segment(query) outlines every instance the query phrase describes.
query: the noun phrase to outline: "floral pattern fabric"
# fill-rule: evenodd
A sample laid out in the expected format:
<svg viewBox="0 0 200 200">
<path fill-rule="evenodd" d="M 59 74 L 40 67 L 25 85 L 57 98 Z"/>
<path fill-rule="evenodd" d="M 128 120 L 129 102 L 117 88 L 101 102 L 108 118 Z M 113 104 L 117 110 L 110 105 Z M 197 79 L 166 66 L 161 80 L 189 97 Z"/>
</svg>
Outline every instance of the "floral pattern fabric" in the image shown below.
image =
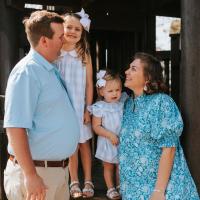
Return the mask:
<svg viewBox="0 0 200 200">
<path fill-rule="evenodd" d="M 176 150 L 173 167 L 166 191 L 166 200 L 199 200 L 199 196 L 197 192 L 196 187 L 187 166 L 183 151 L 179 141 L 179 137 L 182 133 L 183 125 L 182 119 L 178 109 L 172 98 L 164 94 L 155 94 L 151 95 L 143 95 L 136 98 L 135 99 L 129 98 L 125 104 L 121 131 L 120 132 L 119 159 L 120 163 L 120 179 L 122 198 L 124 200 L 149 200 L 156 182 L 160 156 L 162 152 L 162 147 L 176 147 Z"/>
</svg>

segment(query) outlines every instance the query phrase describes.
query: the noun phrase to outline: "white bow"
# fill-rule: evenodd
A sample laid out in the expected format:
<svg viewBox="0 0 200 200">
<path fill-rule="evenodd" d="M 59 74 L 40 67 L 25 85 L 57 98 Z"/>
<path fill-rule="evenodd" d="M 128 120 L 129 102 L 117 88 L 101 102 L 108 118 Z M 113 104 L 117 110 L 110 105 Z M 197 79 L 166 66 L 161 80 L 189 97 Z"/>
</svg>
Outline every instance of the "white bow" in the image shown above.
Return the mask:
<svg viewBox="0 0 200 200">
<path fill-rule="evenodd" d="M 75 13 L 81 17 L 80 22 L 86 31 L 89 32 L 91 20 L 89 19 L 89 15 L 85 13 L 84 9 L 83 8 L 80 10 L 82 11 Z"/>
<path fill-rule="evenodd" d="M 106 72 L 105 70 L 100 70 L 97 74 L 97 81 L 96 86 L 99 87 L 105 87 L 106 84 L 106 80 L 102 78 L 105 76 Z"/>
</svg>

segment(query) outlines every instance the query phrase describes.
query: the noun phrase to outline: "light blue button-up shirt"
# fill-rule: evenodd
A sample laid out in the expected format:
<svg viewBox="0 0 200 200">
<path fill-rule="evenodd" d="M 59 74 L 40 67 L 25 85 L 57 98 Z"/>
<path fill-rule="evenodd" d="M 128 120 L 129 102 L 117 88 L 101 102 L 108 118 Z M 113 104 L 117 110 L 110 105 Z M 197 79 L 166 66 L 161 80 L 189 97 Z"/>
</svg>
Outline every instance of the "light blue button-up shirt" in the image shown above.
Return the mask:
<svg viewBox="0 0 200 200">
<path fill-rule="evenodd" d="M 74 110 L 73 109 L 66 91 L 59 78 L 57 73 L 55 73 L 55 67 L 45 59 L 38 53 L 32 49 L 27 56 L 20 61 L 13 69 L 9 77 L 6 91 L 5 104 L 5 111 L 4 126 L 5 128 L 9 127 L 24 128 L 27 130 L 28 139 L 31 153 L 34 160 L 61 160 L 70 156 L 75 152 L 79 139 L 79 127 Z M 8 143 L 8 151 L 10 154 L 14 154 L 10 145 Z"/>
</svg>

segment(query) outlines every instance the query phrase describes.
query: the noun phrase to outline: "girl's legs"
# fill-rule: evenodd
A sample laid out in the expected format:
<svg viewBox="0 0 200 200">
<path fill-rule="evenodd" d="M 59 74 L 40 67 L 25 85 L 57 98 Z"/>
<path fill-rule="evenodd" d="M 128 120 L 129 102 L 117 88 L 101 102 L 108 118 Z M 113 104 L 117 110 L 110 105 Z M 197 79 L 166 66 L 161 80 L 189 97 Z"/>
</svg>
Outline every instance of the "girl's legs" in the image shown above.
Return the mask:
<svg viewBox="0 0 200 200">
<path fill-rule="evenodd" d="M 92 162 L 91 153 L 90 142 L 89 140 L 84 143 L 80 143 L 80 152 L 81 158 L 84 174 L 84 181 L 83 196 L 88 197 L 93 197 L 94 193 L 94 186 L 93 186 L 91 174 Z"/>
<path fill-rule="evenodd" d="M 90 142 L 89 140 L 84 143 L 80 143 L 79 146 L 80 144 L 80 154 L 83 168 L 84 174 L 84 181 L 91 181 L 92 177 L 91 179 L 91 164 L 92 166 L 91 153 Z"/>
<path fill-rule="evenodd" d="M 116 186 L 119 186 L 120 185 L 119 178 L 119 164 L 116 164 Z"/>
<path fill-rule="evenodd" d="M 108 194 L 106 194 L 109 199 L 114 199 L 112 200 L 120 199 L 120 195 L 116 189 L 115 190 L 113 178 L 115 166 L 115 164 L 104 162 L 103 161 L 104 169 L 104 178 L 106 183 L 107 189 L 108 187 L 107 193 Z"/>
<path fill-rule="evenodd" d="M 103 162 L 104 170 L 104 177 L 106 184 L 107 188 L 109 189 L 114 187 L 113 177 L 114 171 L 114 164 L 106 162 Z"/>
<path fill-rule="evenodd" d="M 78 174 L 78 153 L 79 147 L 77 147 L 76 151 L 69 159 L 69 169 L 71 182 L 70 187 L 70 193 L 73 198 L 77 198 L 83 195 L 82 194 L 82 193 L 80 189 Z"/>
<path fill-rule="evenodd" d="M 116 164 L 116 188 L 119 193 L 120 193 L 120 187 L 119 174 L 119 164 Z"/>
<path fill-rule="evenodd" d="M 69 159 L 69 169 L 71 182 L 76 181 L 78 181 L 79 180 L 78 175 L 78 152 L 79 148 L 78 146 L 75 152 Z"/>
</svg>

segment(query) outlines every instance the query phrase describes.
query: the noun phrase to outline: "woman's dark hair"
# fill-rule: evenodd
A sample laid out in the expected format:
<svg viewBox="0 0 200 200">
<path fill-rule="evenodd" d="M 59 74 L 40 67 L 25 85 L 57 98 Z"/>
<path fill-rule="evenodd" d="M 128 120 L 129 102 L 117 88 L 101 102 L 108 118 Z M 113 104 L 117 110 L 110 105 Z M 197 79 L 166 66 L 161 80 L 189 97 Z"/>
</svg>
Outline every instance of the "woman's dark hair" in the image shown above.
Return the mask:
<svg viewBox="0 0 200 200">
<path fill-rule="evenodd" d="M 143 91 L 147 94 L 150 94 L 162 92 L 162 93 L 167 92 L 167 88 L 164 82 L 164 78 L 162 73 L 163 71 L 161 64 L 159 60 L 153 56 L 149 54 L 141 52 L 134 54 L 134 59 L 138 59 L 143 63 L 144 67 L 144 76 L 146 77 L 147 81 L 146 86 L 146 90 Z"/>
<path fill-rule="evenodd" d="M 76 50 L 77 48 L 78 55 L 82 60 L 83 63 L 86 63 L 86 56 L 89 55 L 90 55 L 89 46 L 89 44 L 87 40 L 87 34 L 86 30 L 82 27 L 82 32 L 80 40 L 76 45 Z M 79 20 L 82 18 L 77 14 L 75 13 L 68 13 L 64 15 L 64 21 L 68 16 L 73 17 Z"/>
</svg>

